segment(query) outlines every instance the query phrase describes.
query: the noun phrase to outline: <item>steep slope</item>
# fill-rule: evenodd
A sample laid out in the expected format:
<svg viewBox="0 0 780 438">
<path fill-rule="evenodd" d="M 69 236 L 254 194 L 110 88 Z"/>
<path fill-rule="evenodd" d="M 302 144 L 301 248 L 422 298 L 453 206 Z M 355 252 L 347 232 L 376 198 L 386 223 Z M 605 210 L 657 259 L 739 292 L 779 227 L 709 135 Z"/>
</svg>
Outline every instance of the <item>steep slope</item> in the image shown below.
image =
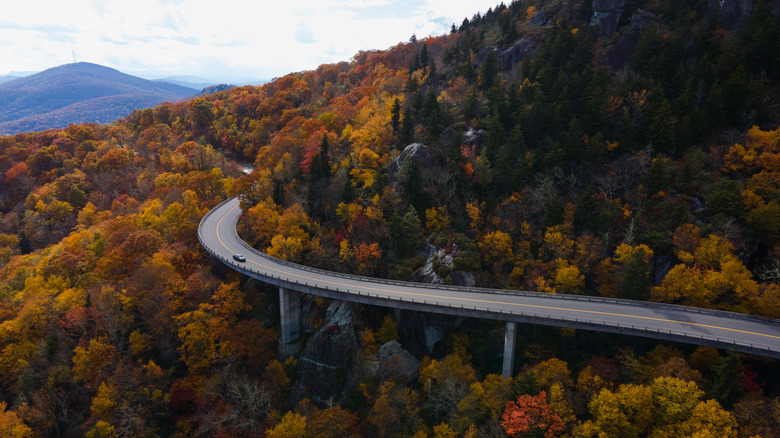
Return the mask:
<svg viewBox="0 0 780 438">
<path fill-rule="evenodd" d="M 64 127 L 68 125 L 89 122 L 105 123 L 113 121 L 128 114 L 134 110 L 153 106 L 166 101 L 175 101 L 195 94 L 197 90 L 173 84 L 155 82 L 122 73 L 116 70 L 95 64 L 81 62 L 55 67 L 34 75 L 17 79 L 0 84 L 0 134 L 4 134 Z"/>
</svg>

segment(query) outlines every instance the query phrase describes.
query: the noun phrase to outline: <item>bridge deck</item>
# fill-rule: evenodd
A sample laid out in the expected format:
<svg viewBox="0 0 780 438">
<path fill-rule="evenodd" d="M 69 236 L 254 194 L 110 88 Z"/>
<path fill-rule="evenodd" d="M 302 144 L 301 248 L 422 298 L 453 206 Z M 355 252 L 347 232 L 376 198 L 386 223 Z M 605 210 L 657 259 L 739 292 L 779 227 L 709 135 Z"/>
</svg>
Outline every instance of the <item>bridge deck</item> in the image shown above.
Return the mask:
<svg viewBox="0 0 780 438">
<path fill-rule="evenodd" d="M 199 239 L 208 252 L 232 268 L 252 277 L 293 290 L 357 302 L 433 312 L 510 321 L 569 327 L 634 335 L 729 349 L 734 348 L 742 352 L 780 359 L 780 321 L 741 314 L 665 304 L 585 296 L 433 285 L 377 279 L 324 271 L 294 264 L 273 258 L 250 247 L 239 238 L 236 232 L 236 225 L 241 213 L 238 198 L 231 198 L 208 213 L 199 224 Z M 232 260 L 233 253 L 243 253 L 246 257 L 245 263 Z"/>
</svg>

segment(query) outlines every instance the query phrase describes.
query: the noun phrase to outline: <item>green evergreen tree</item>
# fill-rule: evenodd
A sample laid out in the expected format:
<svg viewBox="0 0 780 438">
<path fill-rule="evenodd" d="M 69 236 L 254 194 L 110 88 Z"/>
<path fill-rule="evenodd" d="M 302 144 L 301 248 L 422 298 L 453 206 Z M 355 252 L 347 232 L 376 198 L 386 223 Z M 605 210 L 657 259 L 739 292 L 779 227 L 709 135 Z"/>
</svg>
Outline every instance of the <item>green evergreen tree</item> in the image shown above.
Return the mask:
<svg viewBox="0 0 780 438">
<path fill-rule="evenodd" d="M 728 355 L 723 359 L 714 368 L 715 375 L 710 395 L 718 401 L 725 409 L 731 409 L 735 402 L 744 395 L 744 389 L 741 385 L 744 379 L 743 369 L 741 360 L 738 354 L 734 351 L 730 351 Z"/>
<path fill-rule="evenodd" d="M 312 159 L 309 172 L 311 182 L 313 183 L 331 177 L 331 172 L 329 156 L 329 146 L 326 134 L 323 134 L 321 144 L 318 152 Z"/>
<path fill-rule="evenodd" d="M 507 140 L 504 128 L 497 113 L 494 112 L 487 122 L 487 143 L 484 152 L 487 158 L 492 161 L 495 157 L 496 152 L 502 147 L 503 147 Z"/>
<path fill-rule="evenodd" d="M 399 147 L 402 148 L 406 147 L 414 141 L 414 119 L 411 107 L 407 107 L 404 112 L 403 120 L 402 118 L 401 123 L 401 130 L 399 140 Z"/>
<path fill-rule="evenodd" d="M 464 19 L 459 28 L 458 29 L 458 33 L 462 33 L 467 31 L 470 27 L 470 24 L 468 18 L 464 18 Z"/>
<path fill-rule="evenodd" d="M 480 69 L 479 80 L 479 86 L 480 90 L 485 91 L 489 90 L 497 81 L 499 69 L 498 60 L 496 56 L 495 51 L 491 50 L 487 54 Z"/>
<path fill-rule="evenodd" d="M 404 91 L 409 94 L 416 93 L 419 88 L 419 83 L 413 75 L 413 70 L 410 69 L 404 88 Z"/>
<path fill-rule="evenodd" d="M 400 185 L 410 204 L 414 207 L 417 212 L 423 212 L 430 207 L 431 203 L 428 196 L 423 189 L 422 171 L 420 161 L 414 157 L 408 157 L 400 168 L 398 177 Z"/>
<path fill-rule="evenodd" d="M 428 94 L 425 101 L 423 109 L 423 117 L 429 141 L 433 142 L 438 139 L 443 129 L 443 123 L 440 106 L 437 97 L 436 92 L 432 90 Z"/>
<path fill-rule="evenodd" d="M 391 124 L 393 132 L 397 132 L 400 126 L 401 106 L 399 98 L 395 98 L 393 104 L 391 108 Z"/>
<path fill-rule="evenodd" d="M 649 275 L 650 267 L 649 263 L 646 259 L 644 251 L 634 251 L 629 259 L 625 262 L 618 290 L 619 297 L 635 300 L 647 300 L 652 283 Z"/>
<path fill-rule="evenodd" d="M 469 90 L 461 106 L 461 111 L 463 115 L 466 119 L 472 119 L 476 117 L 478 113 L 479 100 L 478 93 L 476 88 L 472 86 Z"/>
<path fill-rule="evenodd" d="M 397 257 L 402 258 L 406 255 L 422 242 L 423 238 L 421 221 L 417 212 L 413 205 L 409 205 L 405 213 L 401 214 L 394 214 L 388 222 L 388 225 L 391 237 L 390 241 L 395 253 Z"/>
</svg>

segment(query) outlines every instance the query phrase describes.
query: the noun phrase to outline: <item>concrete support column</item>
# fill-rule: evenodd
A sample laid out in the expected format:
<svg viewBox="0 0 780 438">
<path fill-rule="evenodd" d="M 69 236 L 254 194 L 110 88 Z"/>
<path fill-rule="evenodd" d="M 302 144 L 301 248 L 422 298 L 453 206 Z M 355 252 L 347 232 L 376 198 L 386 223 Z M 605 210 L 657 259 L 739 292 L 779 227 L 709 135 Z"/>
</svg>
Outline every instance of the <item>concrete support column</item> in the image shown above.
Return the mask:
<svg viewBox="0 0 780 438">
<path fill-rule="evenodd" d="M 516 323 L 507 321 L 506 323 L 504 347 L 503 358 L 503 367 L 502 374 L 504 378 L 508 378 L 512 376 L 513 372 L 514 352 L 515 348 L 516 328 Z"/>
<path fill-rule="evenodd" d="M 281 343 L 288 344 L 294 342 L 299 338 L 301 325 L 300 322 L 300 293 L 296 291 L 285 289 L 280 286 L 279 290 L 281 325 Z"/>
</svg>

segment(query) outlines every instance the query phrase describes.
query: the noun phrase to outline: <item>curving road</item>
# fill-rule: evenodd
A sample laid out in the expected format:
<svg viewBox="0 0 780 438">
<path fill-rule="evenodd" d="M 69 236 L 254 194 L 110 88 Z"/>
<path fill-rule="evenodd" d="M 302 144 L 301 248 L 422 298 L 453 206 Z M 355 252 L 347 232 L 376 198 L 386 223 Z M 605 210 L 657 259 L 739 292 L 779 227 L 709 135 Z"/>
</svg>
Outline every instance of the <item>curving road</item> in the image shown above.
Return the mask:
<svg viewBox="0 0 780 438">
<path fill-rule="evenodd" d="M 737 350 L 741 352 L 780 359 L 780 320 L 767 319 L 741 314 L 665 304 L 584 296 L 431 285 L 376 279 L 324 271 L 290 263 L 270 257 L 250 247 L 238 237 L 235 229 L 241 213 L 238 198 L 231 198 L 211 210 L 201 221 L 198 231 L 200 242 L 209 253 L 239 272 L 286 289 L 356 302 L 432 312 L 517 322 L 550 325 L 633 335 Z M 231 258 L 236 252 L 246 255 L 246 262 L 236 262 Z"/>
</svg>

